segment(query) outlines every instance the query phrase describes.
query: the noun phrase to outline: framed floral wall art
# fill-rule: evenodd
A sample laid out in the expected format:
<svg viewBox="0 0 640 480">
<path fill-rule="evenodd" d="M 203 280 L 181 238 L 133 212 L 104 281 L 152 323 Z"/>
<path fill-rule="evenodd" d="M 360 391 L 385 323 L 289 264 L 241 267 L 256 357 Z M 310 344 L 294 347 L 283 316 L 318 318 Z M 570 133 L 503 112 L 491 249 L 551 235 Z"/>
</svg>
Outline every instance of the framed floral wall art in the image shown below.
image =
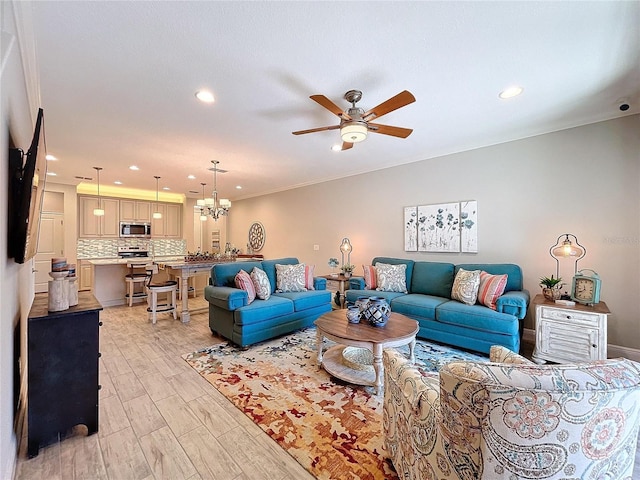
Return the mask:
<svg viewBox="0 0 640 480">
<path fill-rule="evenodd" d="M 477 201 L 469 200 L 460 202 L 404 207 L 404 250 L 408 252 L 441 252 L 450 253 L 454 252 L 471 253 L 478 253 Z"/>
<path fill-rule="evenodd" d="M 418 240 L 417 211 L 417 207 L 415 206 L 404 208 L 404 250 L 410 252 L 414 252 L 418 250 Z"/>
</svg>

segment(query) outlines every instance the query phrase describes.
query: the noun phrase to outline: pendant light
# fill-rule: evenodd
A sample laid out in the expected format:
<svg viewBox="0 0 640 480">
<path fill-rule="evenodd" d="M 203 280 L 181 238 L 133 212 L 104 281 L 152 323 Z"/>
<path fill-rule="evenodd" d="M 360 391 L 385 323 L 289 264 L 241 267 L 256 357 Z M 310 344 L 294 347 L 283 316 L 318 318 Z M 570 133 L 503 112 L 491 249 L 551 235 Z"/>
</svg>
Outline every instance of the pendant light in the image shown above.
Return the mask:
<svg viewBox="0 0 640 480">
<path fill-rule="evenodd" d="M 97 172 L 97 182 L 98 204 L 98 208 L 93 209 L 93 214 L 96 216 L 104 216 L 105 212 L 101 205 L 100 188 L 100 172 L 102 169 L 102 167 L 93 167 Z"/>
<path fill-rule="evenodd" d="M 211 162 L 214 166 L 209 170 L 212 170 L 214 174 L 214 187 L 211 198 L 205 198 L 205 206 L 202 211 L 207 215 L 212 217 L 216 222 L 219 217 L 228 215 L 229 210 L 231 206 L 231 201 L 227 199 L 218 199 L 217 184 L 217 172 L 221 170 L 218 167 L 220 162 L 216 160 L 212 160 Z"/>
<path fill-rule="evenodd" d="M 162 218 L 162 214 L 158 209 L 158 201 L 159 183 L 160 176 L 153 176 L 156 180 L 156 199 L 155 210 L 153 214 L 153 219 L 160 219 Z"/>
</svg>

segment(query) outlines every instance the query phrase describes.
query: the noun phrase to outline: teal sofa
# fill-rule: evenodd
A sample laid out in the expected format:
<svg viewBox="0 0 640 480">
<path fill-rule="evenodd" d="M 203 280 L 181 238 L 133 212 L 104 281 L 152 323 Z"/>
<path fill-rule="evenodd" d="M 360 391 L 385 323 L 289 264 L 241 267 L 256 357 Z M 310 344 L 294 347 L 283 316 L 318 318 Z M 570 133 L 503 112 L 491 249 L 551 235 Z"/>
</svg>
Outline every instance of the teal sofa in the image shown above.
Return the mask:
<svg viewBox="0 0 640 480">
<path fill-rule="evenodd" d="M 375 257 L 372 262 L 374 266 L 378 263 L 395 264 L 406 264 L 406 282 L 408 293 L 385 292 L 365 289 L 364 277 L 352 277 L 346 295 L 347 304 L 352 304 L 360 296 L 382 296 L 389 302 L 392 311 L 403 314 L 418 321 L 420 327 L 417 337 L 488 354 L 492 345 L 501 345 L 515 352 L 519 352 L 524 320 L 529 303 L 529 292 L 523 289 L 523 280 L 521 268 L 513 264 L 461 264 L 455 265 L 450 263 L 421 261 L 384 257 Z M 507 274 L 508 278 L 504 294 L 497 299 L 495 311 L 481 304 L 469 305 L 451 299 L 451 292 L 455 276 L 460 268 L 467 270 L 483 270 L 491 274 Z"/>
<path fill-rule="evenodd" d="M 212 333 L 220 335 L 234 343 L 243 347 L 288 333 L 311 325 L 321 315 L 331 310 L 331 294 L 326 288 L 325 278 L 314 277 L 314 290 L 300 292 L 276 293 L 276 264 L 289 265 L 300 263 L 297 258 L 284 258 L 274 260 L 252 261 L 215 264 L 212 268 L 208 286 L 204 290 L 205 299 L 209 302 L 209 325 Z M 267 274 L 271 287 L 271 296 L 266 300 L 256 299 L 249 305 L 247 292 L 235 287 L 235 276 L 242 269 L 250 274 L 254 267 L 260 268 Z"/>
</svg>

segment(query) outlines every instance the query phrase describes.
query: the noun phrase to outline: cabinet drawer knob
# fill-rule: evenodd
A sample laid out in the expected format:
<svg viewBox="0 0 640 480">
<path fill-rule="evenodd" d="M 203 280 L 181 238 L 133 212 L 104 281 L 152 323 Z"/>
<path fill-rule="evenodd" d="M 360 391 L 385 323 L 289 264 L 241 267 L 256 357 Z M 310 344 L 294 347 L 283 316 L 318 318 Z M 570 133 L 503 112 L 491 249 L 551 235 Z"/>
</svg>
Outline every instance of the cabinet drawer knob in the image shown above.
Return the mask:
<svg viewBox="0 0 640 480">
<path fill-rule="evenodd" d="M 101 326 L 103 325 L 103 323 L 101 320 L 98 325 Z"/>
<path fill-rule="evenodd" d="M 98 352 L 98 358 L 101 358 L 102 355 L 101 352 Z"/>
<path fill-rule="evenodd" d="M 99 384 L 98 386 L 98 390 L 101 390 L 102 386 Z"/>
<path fill-rule="evenodd" d="M 566 317 L 567 319 L 571 319 L 571 315 L 567 315 Z"/>
<path fill-rule="evenodd" d="M 597 345 L 596 344 L 592 344 L 593 349 L 594 348 L 597 348 Z"/>
</svg>

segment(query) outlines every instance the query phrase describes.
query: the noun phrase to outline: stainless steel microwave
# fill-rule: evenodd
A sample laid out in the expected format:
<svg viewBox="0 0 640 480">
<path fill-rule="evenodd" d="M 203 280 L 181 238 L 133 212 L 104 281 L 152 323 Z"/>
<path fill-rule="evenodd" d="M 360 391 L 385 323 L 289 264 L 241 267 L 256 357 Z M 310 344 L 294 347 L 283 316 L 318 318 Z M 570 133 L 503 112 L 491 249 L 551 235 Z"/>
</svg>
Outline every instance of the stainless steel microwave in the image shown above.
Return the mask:
<svg viewBox="0 0 640 480">
<path fill-rule="evenodd" d="M 151 237 L 151 223 L 138 223 L 120 222 L 120 232 L 119 236 L 127 238 L 133 237 L 142 238 L 147 238 Z"/>
</svg>

